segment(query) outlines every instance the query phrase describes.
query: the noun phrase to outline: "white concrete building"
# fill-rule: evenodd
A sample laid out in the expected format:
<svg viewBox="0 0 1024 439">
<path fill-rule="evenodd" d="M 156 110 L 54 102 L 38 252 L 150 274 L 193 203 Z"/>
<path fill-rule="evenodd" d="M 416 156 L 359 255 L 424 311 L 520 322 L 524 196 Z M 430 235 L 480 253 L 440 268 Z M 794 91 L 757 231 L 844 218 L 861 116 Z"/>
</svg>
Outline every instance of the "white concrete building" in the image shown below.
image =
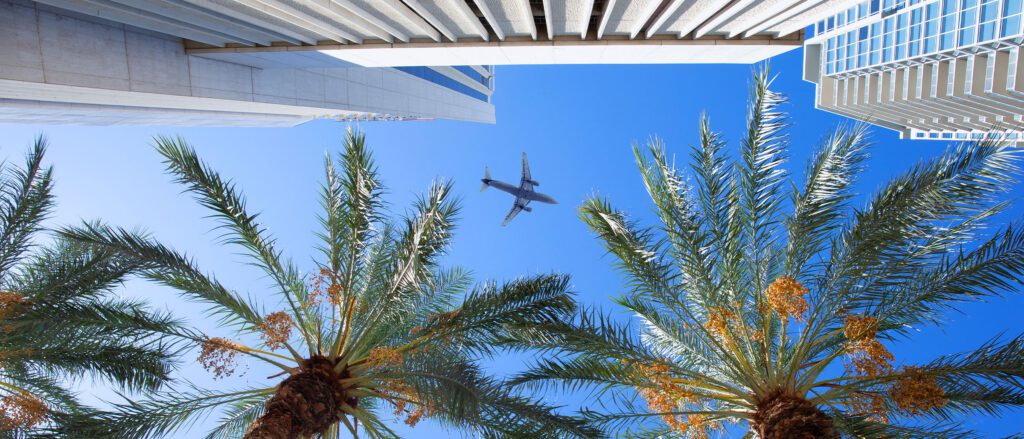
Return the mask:
<svg viewBox="0 0 1024 439">
<path fill-rule="evenodd" d="M 348 119 L 413 119 L 436 118 L 494 122 L 492 69 L 490 65 L 584 63 L 752 63 L 801 46 L 804 26 L 852 4 L 853 0 L 189 0 L 0 0 L 0 83 L 0 121 L 52 121 L 64 123 L 100 123 L 248 125 L 292 125 L 317 117 Z"/>
<path fill-rule="evenodd" d="M 424 68 L 367 68 L 333 59 L 331 66 L 319 66 L 307 56 L 298 55 L 281 59 L 273 66 L 188 55 L 186 37 L 202 37 L 187 31 L 156 25 L 146 29 L 110 20 L 129 18 L 106 13 L 85 1 L 62 2 L 81 11 L 77 12 L 22 0 L 0 0 L 0 61 L 0 122 L 24 123 L 182 125 L 197 126 L 292 126 L 312 119 L 367 120 L 448 119 L 493 123 L 495 107 L 489 102 L 492 89 L 492 68 L 485 66 L 467 66 Z M 186 14 L 181 20 L 199 21 Z M 125 5 L 143 2 L 123 1 Z"/>
<path fill-rule="evenodd" d="M 987 137 L 1004 137 L 1010 140 L 1021 140 L 1024 117 L 1024 61 L 1019 48 L 1024 41 L 1021 25 L 1022 0 L 871 0 L 840 12 L 816 24 L 815 35 L 806 42 L 804 78 L 817 84 L 817 108 L 862 120 L 899 132 L 902 138 L 921 139 L 981 139 Z"/>
</svg>

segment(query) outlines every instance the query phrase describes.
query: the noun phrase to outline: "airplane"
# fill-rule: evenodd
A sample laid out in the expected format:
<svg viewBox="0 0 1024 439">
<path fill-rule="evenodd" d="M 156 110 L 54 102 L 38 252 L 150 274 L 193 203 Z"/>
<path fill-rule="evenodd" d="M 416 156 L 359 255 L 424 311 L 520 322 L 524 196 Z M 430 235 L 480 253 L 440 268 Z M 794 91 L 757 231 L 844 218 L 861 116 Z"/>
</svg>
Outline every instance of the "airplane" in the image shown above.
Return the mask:
<svg viewBox="0 0 1024 439">
<path fill-rule="evenodd" d="M 482 180 L 481 192 L 489 187 L 493 187 L 501 191 L 511 194 L 516 197 L 512 208 L 503 221 L 502 226 L 506 226 L 520 211 L 532 212 L 532 208 L 527 205 L 532 201 L 536 201 L 551 204 L 557 204 L 557 201 L 550 196 L 534 191 L 534 187 L 541 184 L 537 181 L 532 179 L 525 151 L 522 156 L 522 171 L 521 180 L 518 187 L 512 185 L 501 181 L 493 180 L 487 167 L 485 167 L 485 174 Z"/>
</svg>

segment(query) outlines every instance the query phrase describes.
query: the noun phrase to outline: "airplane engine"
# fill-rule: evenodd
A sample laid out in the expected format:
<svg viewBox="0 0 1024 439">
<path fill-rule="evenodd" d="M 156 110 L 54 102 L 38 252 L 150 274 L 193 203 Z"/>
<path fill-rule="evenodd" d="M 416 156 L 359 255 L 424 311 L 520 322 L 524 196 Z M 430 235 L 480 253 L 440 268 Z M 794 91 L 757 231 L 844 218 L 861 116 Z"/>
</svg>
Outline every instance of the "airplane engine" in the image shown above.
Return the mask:
<svg viewBox="0 0 1024 439">
<path fill-rule="evenodd" d="M 535 186 L 540 186 L 540 182 L 535 180 L 530 180 L 531 184 Z"/>
<path fill-rule="evenodd" d="M 532 212 L 533 209 L 531 207 L 523 206 L 522 209 L 523 210 L 527 212 Z"/>
</svg>

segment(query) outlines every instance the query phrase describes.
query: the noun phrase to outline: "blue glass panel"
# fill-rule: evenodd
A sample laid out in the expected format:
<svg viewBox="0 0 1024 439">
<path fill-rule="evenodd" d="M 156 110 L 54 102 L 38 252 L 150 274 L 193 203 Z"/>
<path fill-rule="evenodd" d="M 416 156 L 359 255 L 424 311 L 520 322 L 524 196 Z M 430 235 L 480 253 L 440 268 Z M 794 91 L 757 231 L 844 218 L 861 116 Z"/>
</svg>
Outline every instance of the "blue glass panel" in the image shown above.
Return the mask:
<svg viewBox="0 0 1024 439">
<path fill-rule="evenodd" d="M 961 20 L 960 24 L 961 28 L 965 28 L 971 26 L 977 25 L 977 9 L 973 8 L 964 10 L 961 14 Z"/>
<path fill-rule="evenodd" d="M 942 27 L 941 33 L 945 33 L 954 31 L 956 26 L 956 19 L 955 15 L 945 16 L 941 21 Z"/>
<path fill-rule="evenodd" d="M 947 34 L 943 34 L 940 39 L 940 49 L 945 50 L 950 49 L 954 47 L 954 33 L 949 33 Z"/>
<path fill-rule="evenodd" d="M 394 67 L 398 70 L 447 88 L 482 101 L 487 102 L 487 95 L 427 67 Z"/>
<path fill-rule="evenodd" d="M 950 14 L 954 12 L 956 8 L 956 0 L 943 0 L 942 5 L 943 14 Z"/>
<path fill-rule="evenodd" d="M 980 20 L 982 23 L 996 20 L 998 17 L 999 9 L 998 4 L 994 3 L 990 3 L 982 6 L 981 9 Z"/>
<path fill-rule="evenodd" d="M 996 26 L 994 22 L 984 24 L 979 27 L 978 40 L 980 42 L 991 40 L 995 38 L 996 30 Z"/>
<path fill-rule="evenodd" d="M 875 13 L 879 12 L 879 8 L 880 4 L 879 0 L 871 0 L 870 5 L 870 13 L 874 14 Z"/>
<path fill-rule="evenodd" d="M 973 44 L 975 40 L 975 29 L 972 25 L 972 27 L 966 28 L 960 31 L 959 38 L 959 45 L 962 46 L 966 45 Z"/>
<path fill-rule="evenodd" d="M 1021 13 L 1022 0 L 1003 0 L 1003 12 L 1002 14 L 1004 17 Z"/>
<path fill-rule="evenodd" d="M 485 86 L 489 86 L 489 82 L 488 78 L 481 74 L 476 70 L 469 66 L 453 66 L 453 68 L 459 71 L 469 77 L 475 81 L 480 83 Z"/>
<path fill-rule="evenodd" d="M 1001 37 L 1007 37 L 1019 33 L 1020 25 L 1020 15 L 1015 15 L 1015 16 L 1002 20 L 1002 24 Z"/>
</svg>

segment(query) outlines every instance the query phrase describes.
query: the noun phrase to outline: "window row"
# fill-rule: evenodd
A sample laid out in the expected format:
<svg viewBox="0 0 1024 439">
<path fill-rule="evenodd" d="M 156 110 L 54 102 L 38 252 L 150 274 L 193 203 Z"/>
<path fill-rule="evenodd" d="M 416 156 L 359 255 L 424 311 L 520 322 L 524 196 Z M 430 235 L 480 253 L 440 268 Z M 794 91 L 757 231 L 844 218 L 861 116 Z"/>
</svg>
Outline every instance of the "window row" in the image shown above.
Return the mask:
<svg viewBox="0 0 1024 439">
<path fill-rule="evenodd" d="M 826 73 L 832 74 L 978 44 L 1004 38 L 1019 36 L 1021 32 L 1021 13 L 1023 0 L 940 0 L 885 16 L 878 21 L 834 36 L 826 40 L 824 61 Z"/>
<path fill-rule="evenodd" d="M 395 69 L 419 78 L 455 91 L 464 95 L 477 99 L 481 101 L 488 102 L 488 97 L 486 94 L 474 89 L 467 85 L 428 67 L 395 67 Z"/>
</svg>

